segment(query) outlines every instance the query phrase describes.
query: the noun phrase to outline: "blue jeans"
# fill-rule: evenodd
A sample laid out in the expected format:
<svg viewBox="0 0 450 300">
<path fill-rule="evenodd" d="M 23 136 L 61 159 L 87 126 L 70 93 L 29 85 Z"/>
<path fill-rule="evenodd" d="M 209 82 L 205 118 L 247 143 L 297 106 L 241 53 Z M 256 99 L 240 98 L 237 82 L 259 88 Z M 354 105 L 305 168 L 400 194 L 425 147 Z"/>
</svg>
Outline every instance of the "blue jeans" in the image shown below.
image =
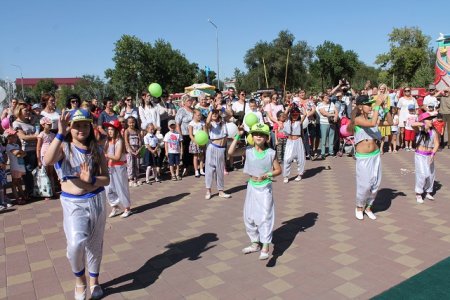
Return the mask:
<svg viewBox="0 0 450 300">
<path fill-rule="evenodd" d="M 320 141 L 321 147 L 321 155 L 325 155 L 326 140 L 328 139 L 328 154 L 333 155 L 334 140 L 335 132 L 335 127 L 330 125 L 331 124 L 320 124 L 321 138 L 321 143 Z"/>
<path fill-rule="evenodd" d="M 34 182 L 34 178 L 32 174 L 32 172 L 38 165 L 37 160 L 36 151 L 26 151 L 26 155 L 27 154 L 24 158 L 26 172 L 24 176 L 24 181 L 26 193 L 29 196 L 31 196 L 33 192 Z"/>
</svg>

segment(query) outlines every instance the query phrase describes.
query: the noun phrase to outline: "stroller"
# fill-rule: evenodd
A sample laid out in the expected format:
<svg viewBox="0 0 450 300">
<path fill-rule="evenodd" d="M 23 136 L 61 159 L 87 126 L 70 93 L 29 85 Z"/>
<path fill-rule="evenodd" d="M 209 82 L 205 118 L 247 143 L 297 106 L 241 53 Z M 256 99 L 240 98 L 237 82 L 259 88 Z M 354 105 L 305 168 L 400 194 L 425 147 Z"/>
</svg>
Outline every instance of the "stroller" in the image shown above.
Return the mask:
<svg viewBox="0 0 450 300">
<path fill-rule="evenodd" d="M 339 138 L 340 142 L 339 149 L 337 153 L 338 157 L 342 157 L 344 153 L 356 159 L 355 154 L 355 147 L 354 136 L 350 135 L 347 130 L 347 127 L 350 122 L 351 121 L 347 118 L 345 117 L 341 119 L 339 133 Z"/>
</svg>

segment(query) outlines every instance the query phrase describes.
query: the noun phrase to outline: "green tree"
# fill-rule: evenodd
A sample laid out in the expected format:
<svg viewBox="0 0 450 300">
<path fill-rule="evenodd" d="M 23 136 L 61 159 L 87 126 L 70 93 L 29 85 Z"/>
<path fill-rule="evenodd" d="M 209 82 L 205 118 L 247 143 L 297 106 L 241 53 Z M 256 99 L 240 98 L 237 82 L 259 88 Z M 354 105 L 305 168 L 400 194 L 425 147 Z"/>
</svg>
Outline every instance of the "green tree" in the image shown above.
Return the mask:
<svg viewBox="0 0 450 300">
<path fill-rule="evenodd" d="M 142 41 L 134 36 L 124 35 L 115 44 L 115 54 L 113 58 L 115 65 L 114 69 L 107 69 L 104 74 L 110 81 L 110 83 L 118 95 L 131 94 L 138 93 L 143 90 L 152 82 L 158 82 L 166 91 L 173 92 L 182 91 L 184 87 L 192 84 L 198 71 L 198 64 L 190 63 L 179 50 L 174 50 L 169 43 L 162 40 L 157 40 L 154 45 L 150 43 Z"/>
<path fill-rule="evenodd" d="M 36 85 L 32 88 L 30 97 L 34 98 L 34 102 L 39 102 L 40 100 L 41 95 L 45 93 L 50 93 L 54 94 L 58 88 L 58 87 L 55 82 L 51 79 L 45 79 L 38 81 Z"/>
<path fill-rule="evenodd" d="M 358 55 L 354 51 L 350 50 L 344 51 L 342 46 L 326 40 L 322 45 L 317 46 L 315 53 L 316 59 L 313 63 L 313 74 L 320 78 L 322 89 L 336 85 L 340 79 L 345 78 L 351 80 L 355 74 L 357 69 L 361 64 L 358 59 Z"/>
<path fill-rule="evenodd" d="M 248 72 L 244 75 L 239 69 L 237 75 L 241 76 L 239 80 L 244 86 L 249 87 L 266 88 L 266 81 L 264 71 L 264 62 L 266 69 L 268 86 L 283 90 L 285 80 L 287 56 L 289 50 L 289 58 L 286 88 L 290 89 L 307 86 L 308 84 L 308 72 L 312 59 L 313 51 L 304 40 L 295 43 L 295 38 L 293 34 L 286 30 L 279 32 L 278 37 L 271 42 L 260 41 L 252 48 L 247 51 L 244 59 Z"/>
<path fill-rule="evenodd" d="M 106 83 L 102 80 L 101 80 L 99 76 L 91 75 L 83 75 L 80 81 L 75 85 L 74 92 L 80 95 L 83 100 L 90 100 L 94 98 L 101 100 L 108 96 L 114 96 L 114 92 L 112 87 L 110 84 Z"/>
<path fill-rule="evenodd" d="M 424 35 L 420 29 L 416 27 L 404 27 L 402 28 L 394 28 L 392 32 L 389 35 L 390 50 L 386 53 L 381 54 L 377 56 L 375 63 L 386 69 L 391 77 L 394 74 L 398 82 L 411 83 L 417 71 L 424 65 L 429 63 L 428 46 L 431 39 L 429 36 Z"/>
</svg>

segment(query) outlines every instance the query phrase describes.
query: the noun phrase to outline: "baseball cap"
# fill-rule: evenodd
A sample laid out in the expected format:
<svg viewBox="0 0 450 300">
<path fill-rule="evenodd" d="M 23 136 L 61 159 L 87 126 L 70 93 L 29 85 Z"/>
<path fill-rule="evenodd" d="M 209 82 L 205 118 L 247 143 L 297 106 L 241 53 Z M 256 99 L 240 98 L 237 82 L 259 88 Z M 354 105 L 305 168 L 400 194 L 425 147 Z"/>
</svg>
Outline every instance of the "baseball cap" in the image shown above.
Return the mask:
<svg viewBox="0 0 450 300">
<path fill-rule="evenodd" d="M 35 109 L 41 109 L 41 107 L 42 109 L 41 104 L 37 103 L 35 104 L 33 104 L 31 108 L 34 110 Z"/>
<path fill-rule="evenodd" d="M 433 84 L 430 84 L 428 88 L 430 90 L 435 90 L 436 88 L 437 87 Z"/>
<path fill-rule="evenodd" d="M 408 110 L 415 110 L 415 105 L 413 104 L 409 104 L 408 106 Z"/>
<path fill-rule="evenodd" d="M 169 127 L 173 125 L 177 125 L 176 124 L 175 120 L 170 120 L 168 123 L 168 125 Z"/>
<path fill-rule="evenodd" d="M 264 134 L 268 136 L 270 136 L 270 130 L 269 126 L 265 124 L 257 123 L 252 126 L 250 131 L 249 133 L 251 134 L 256 133 L 260 133 Z"/>
<path fill-rule="evenodd" d="M 91 122 L 93 121 L 91 114 L 87 110 L 83 109 L 74 109 L 69 112 L 70 116 L 70 122 L 88 121 Z"/>
<path fill-rule="evenodd" d="M 367 95 L 361 95 L 357 97 L 356 101 L 356 105 L 370 105 L 374 103 L 375 101 L 370 99 Z"/>
<path fill-rule="evenodd" d="M 107 128 L 108 127 L 112 127 L 119 131 L 122 129 L 122 126 L 119 120 L 115 119 L 117 120 L 114 120 L 109 122 L 105 122 L 104 121 L 103 126 Z"/>
</svg>

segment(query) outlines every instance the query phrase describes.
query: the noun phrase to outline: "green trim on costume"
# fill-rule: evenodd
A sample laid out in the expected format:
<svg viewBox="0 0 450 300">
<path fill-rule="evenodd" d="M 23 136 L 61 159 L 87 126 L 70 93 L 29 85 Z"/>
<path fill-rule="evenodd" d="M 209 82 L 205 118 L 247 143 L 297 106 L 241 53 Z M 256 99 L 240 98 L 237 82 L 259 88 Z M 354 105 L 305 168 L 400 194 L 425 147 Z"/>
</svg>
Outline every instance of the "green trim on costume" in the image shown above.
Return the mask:
<svg viewBox="0 0 450 300">
<path fill-rule="evenodd" d="M 257 160 L 258 159 L 262 159 L 266 156 L 268 149 L 266 149 L 260 152 L 255 150 L 257 149 L 253 148 L 254 154 Z"/>
<path fill-rule="evenodd" d="M 361 131 L 361 127 L 357 125 L 355 125 L 354 128 L 355 133 L 359 131 L 360 129 Z"/>
<path fill-rule="evenodd" d="M 380 149 L 378 149 L 374 151 L 369 153 L 362 153 L 356 152 L 355 157 L 358 158 L 366 158 L 375 156 L 379 154 L 380 154 Z"/>
<path fill-rule="evenodd" d="M 268 178 L 262 181 L 255 181 L 251 179 L 248 180 L 248 181 L 252 186 L 257 187 L 261 187 L 266 185 L 272 182 L 271 179 Z"/>
</svg>

